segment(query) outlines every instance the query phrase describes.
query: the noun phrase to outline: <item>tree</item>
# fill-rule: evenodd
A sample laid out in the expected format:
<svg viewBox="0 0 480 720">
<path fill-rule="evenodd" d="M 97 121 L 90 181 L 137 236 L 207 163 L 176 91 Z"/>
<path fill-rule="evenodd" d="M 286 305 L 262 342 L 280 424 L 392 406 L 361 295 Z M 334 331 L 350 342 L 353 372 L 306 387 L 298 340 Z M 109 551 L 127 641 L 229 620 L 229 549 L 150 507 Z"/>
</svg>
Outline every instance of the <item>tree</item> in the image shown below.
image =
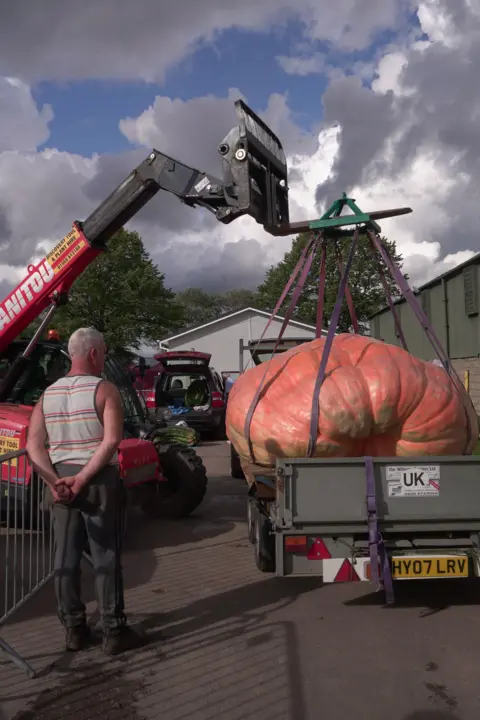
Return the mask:
<svg viewBox="0 0 480 720">
<path fill-rule="evenodd" d="M 214 320 L 220 316 L 240 310 L 250 306 L 256 306 L 258 301 L 256 292 L 245 289 L 237 289 L 221 293 L 210 293 L 199 288 L 188 288 L 177 295 L 177 299 L 183 309 L 184 321 L 184 329 L 198 326 Z"/>
<path fill-rule="evenodd" d="M 367 329 L 370 316 L 386 304 L 385 293 L 375 261 L 367 237 L 360 236 L 349 276 L 349 285 L 357 317 L 362 330 Z M 301 234 L 293 242 L 292 249 L 286 253 L 282 261 L 268 270 L 265 280 L 258 290 L 260 306 L 264 309 L 272 311 L 292 273 L 308 240 L 308 234 Z M 314 325 L 316 320 L 321 251 L 318 249 L 302 294 L 294 313 L 294 317 Z M 340 277 L 337 266 L 334 241 L 328 245 L 327 253 L 324 312 L 323 323 L 327 328 L 334 308 Z M 346 332 L 351 329 L 351 320 L 346 300 L 344 300 L 337 331 Z M 351 243 L 351 237 L 344 237 L 337 242 L 344 267 L 345 266 Z M 393 260 L 401 267 L 404 259 L 397 253 L 395 243 L 382 238 Z M 399 294 L 395 281 L 384 267 L 385 276 L 393 299 Z M 283 306 L 288 308 L 288 302 L 293 294 L 291 290 Z"/>
<path fill-rule="evenodd" d="M 52 324 L 58 330 L 63 338 L 67 338 L 76 328 L 90 326 L 103 333 L 109 348 L 120 355 L 128 355 L 128 348 L 137 349 L 143 341 L 156 341 L 167 332 L 181 327 L 183 323 L 183 311 L 173 292 L 165 287 L 164 278 L 146 250 L 138 233 L 121 229 L 109 242 L 108 251 L 99 256 L 74 283 L 71 290 L 69 303 L 59 309 Z M 23 335 L 31 335 L 38 323 L 37 319 Z"/>
</svg>

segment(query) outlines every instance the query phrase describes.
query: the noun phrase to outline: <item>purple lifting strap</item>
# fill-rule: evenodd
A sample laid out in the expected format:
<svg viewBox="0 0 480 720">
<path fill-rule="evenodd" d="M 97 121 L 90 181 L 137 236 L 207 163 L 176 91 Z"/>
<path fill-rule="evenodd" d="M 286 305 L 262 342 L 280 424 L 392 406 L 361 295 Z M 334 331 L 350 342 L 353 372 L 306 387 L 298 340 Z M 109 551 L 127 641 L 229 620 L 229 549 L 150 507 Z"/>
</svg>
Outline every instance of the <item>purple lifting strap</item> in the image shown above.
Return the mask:
<svg viewBox="0 0 480 720">
<path fill-rule="evenodd" d="M 376 250 L 376 246 L 370 237 L 371 247 L 377 261 L 377 267 L 390 311 L 391 311 L 396 332 L 396 334 L 399 339 L 403 349 L 408 352 L 408 347 L 404 333 L 401 324 L 399 315 L 396 310 L 388 284 L 380 261 L 375 251 Z"/>
<path fill-rule="evenodd" d="M 282 292 L 280 297 L 273 310 L 261 336 L 252 352 L 254 353 L 265 336 L 266 333 L 281 307 L 301 269 L 304 265 L 305 259 L 313 244 L 317 238 L 317 236 L 312 234 L 309 240 L 306 244 L 294 269 Z"/>
<path fill-rule="evenodd" d="M 295 288 L 287 311 L 270 359 L 266 365 L 265 371 L 253 398 L 246 417 L 244 427 L 244 435 L 247 440 L 251 462 L 255 463 L 255 458 L 251 441 L 250 432 L 252 420 L 269 370 L 270 365 L 287 326 L 292 316 L 311 268 L 314 257 L 318 248 L 319 236 L 314 236 L 309 245 L 310 251 Z"/>
<path fill-rule="evenodd" d="M 327 247 L 326 240 L 323 240 L 322 245 L 322 251 L 320 264 L 319 281 L 319 289 L 317 303 L 316 330 L 316 339 L 321 339 L 323 327 L 324 303 L 325 292 L 326 272 L 326 267 Z"/>
<path fill-rule="evenodd" d="M 319 401 L 320 391 L 325 378 L 326 369 L 335 333 L 338 323 L 346 286 L 353 259 L 358 241 L 358 227 L 354 233 L 352 242 L 347 262 L 338 290 L 336 301 L 328 329 L 319 369 L 315 383 L 312 400 L 310 429 L 310 433 L 307 451 L 307 457 L 314 457 L 318 432 L 319 414 Z"/>
<path fill-rule="evenodd" d="M 378 590 L 383 586 L 385 591 L 387 604 L 395 603 L 392 578 L 387 554 L 383 539 L 378 527 L 378 517 L 373 458 L 368 456 L 364 458 L 366 475 L 366 488 L 367 510 L 369 534 L 369 552 L 371 567 L 371 577 Z"/>
<path fill-rule="evenodd" d="M 374 232 L 368 231 L 369 236 L 372 242 L 380 254 L 386 266 L 389 270 L 406 300 L 419 321 L 427 336 L 432 346 L 447 372 L 451 373 L 451 362 L 443 348 L 441 343 L 431 325 L 428 318 L 403 275 L 399 268 L 391 258 L 388 252 L 382 242 Z"/>
<path fill-rule="evenodd" d="M 360 330 L 358 321 L 348 281 L 347 282 L 345 288 L 345 295 L 354 333 L 360 334 Z M 343 275 L 343 266 L 341 254 L 339 249 L 337 245 L 337 264 L 339 272 L 341 278 Z"/>
<path fill-rule="evenodd" d="M 470 437 L 471 425 L 470 418 L 464 402 L 465 394 L 464 388 L 456 372 L 451 363 L 450 359 L 445 351 L 428 318 L 403 275 L 399 268 L 391 258 L 387 250 L 377 235 L 371 231 L 368 231 L 369 238 L 377 249 L 407 302 L 419 321 L 431 345 L 452 381 L 456 391 L 462 401 L 465 413 L 467 428 L 467 438 Z M 468 445 L 468 438 L 464 451 L 464 454 Z"/>
</svg>

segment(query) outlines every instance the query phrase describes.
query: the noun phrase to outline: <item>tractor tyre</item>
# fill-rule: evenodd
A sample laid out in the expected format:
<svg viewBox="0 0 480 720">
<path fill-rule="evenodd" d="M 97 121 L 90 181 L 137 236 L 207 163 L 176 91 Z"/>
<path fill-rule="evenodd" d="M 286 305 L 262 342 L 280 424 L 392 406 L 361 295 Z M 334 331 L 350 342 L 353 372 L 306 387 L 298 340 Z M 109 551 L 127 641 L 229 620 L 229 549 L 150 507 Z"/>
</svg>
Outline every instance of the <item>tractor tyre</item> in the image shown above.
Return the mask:
<svg viewBox="0 0 480 720">
<path fill-rule="evenodd" d="M 158 519 L 180 519 L 188 516 L 201 504 L 206 494 L 208 482 L 206 469 L 202 460 L 192 448 L 173 446 L 159 453 L 161 468 L 167 482 L 151 483 L 152 491 L 142 506 L 145 513 L 150 516 Z"/>
</svg>

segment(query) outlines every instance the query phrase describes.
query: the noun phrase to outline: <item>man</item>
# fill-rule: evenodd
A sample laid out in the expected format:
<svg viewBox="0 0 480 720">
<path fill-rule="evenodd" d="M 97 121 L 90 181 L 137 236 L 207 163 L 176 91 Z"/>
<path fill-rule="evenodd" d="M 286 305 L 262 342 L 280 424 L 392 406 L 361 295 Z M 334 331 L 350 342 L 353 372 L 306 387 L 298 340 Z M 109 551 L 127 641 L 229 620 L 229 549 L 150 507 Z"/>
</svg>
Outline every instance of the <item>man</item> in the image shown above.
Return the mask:
<svg viewBox="0 0 480 720">
<path fill-rule="evenodd" d="M 66 650 L 80 651 L 89 639 L 85 608 L 80 595 L 81 561 L 85 543 L 85 530 L 89 541 L 91 556 L 96 575 L 96 592 L 103 623 L 103 650 L 108 655 L 117 654 L 132 644 L 132 635 L 127 626 L 124 612 L 123 577 L 120 559 L 120 544 L 124 506 L 124 488 L 119 476 L 117 448 L 123 437 L 123 410 L 118 388 L 101 378 L 104 367 L 106 348 L 102 334 L 91 328 L 79 328 L 69 338 L 68 349 L 71 360 L 71 368 L 68 374 L 48 387 L 33 410 L 28 434 L 27 451 L 33 466 L 45 482 L 45 502 L 53 508 L 55 590 L 59 617 L 66 630 Z"/>
</svg>

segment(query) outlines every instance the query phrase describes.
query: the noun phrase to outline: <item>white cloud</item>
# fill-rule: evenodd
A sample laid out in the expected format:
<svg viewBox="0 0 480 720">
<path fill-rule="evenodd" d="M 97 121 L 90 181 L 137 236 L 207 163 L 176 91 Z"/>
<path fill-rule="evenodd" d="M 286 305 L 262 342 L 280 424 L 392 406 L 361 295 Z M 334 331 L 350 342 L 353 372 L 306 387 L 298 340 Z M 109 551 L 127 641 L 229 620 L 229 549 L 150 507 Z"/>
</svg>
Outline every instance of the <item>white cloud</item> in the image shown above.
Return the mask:
<svg viewBox="0 0 480 720">
<path fill-rule="evenodd" d="M 36 253 L 38 244 L 51 245 L 66 234 L 75 219 L 83 219 L 93 209 L 91 203 L 82 191 L 85 184 L 95 173 L 96 160 L 57 151 L 25 154 L 11 151 L 0 153 L 0 262 L 8 262 L 12 265 L 27 264 Z"/>
<path fill-rule="evenodd" d="M 383 232 L 397 243 L 405 258 L 405 268 L 417 285 L 479 251 L 477 207 L 470 203 L 471 189 L 479 186 L 480 104 L 473 91 L 480 66 L 479 24 L 473 1 L 422 0 L 418 15 L 428 38 L 419 42 L 415 34 L 405 34 L 401 46 L 387 48 L 379 58 L 371 90 L 358 79 L 333 74 L 324 97 L 324 124 L 309 134 L 299 128 L 285 95 L 272 94 L 260 112 L 284 142 L 289 159 L 292 221 L 313 217 L 345 189 L 366 211 L 410 204 L 414 211 L 411 215 L 382 222 Z M 0 84 L 0 279 L 17 278 L 18 269 L 65 234 L 74 219 L 84 219 L 144 156 L 144 148 L 154 147 L 189 164 L 221 175 L 216 147 L 236 121 L 232 102 L 242 91 L 232 88 L 224 98 L 211 96 L 184 100 L 160 96 L 137 117 L 126 117 L 119 123 L 122 132 L 138 150 L 118 156 L 83 157 L 53 150 L 35 151 L 47 138 L 52 109 L 38 108 L 26 83 L 4 79 Z M 288 248 L 291 239 L 274 239 L 248 217 L 225 227 L 203 212 L 184 207 L 169 195 L 159 194 L 130 224 L 140 231 L 170 285 L 181 286 L 199 284 L 216 289 L 259 283 L 266 266 L 277 261 Z M 128 19 L 122 10 L 111 25 L 122 42 L 116 47 L 107 33 L 102 57 L 95 34 L 106 27 L 102 9 L 87 2 L 87 15 L 98 20 L 90 51 L 76 58 L 73 53 L 59 63 L 62 45 L 53 43 L 36 64 L 15 54 L 3 62 L 24 70 L 18 75 L 44 75 L 140 77 L 160 75 L 169 63 L 163 54 L 156 63 L 147 47 L 156 10 L 146 14 L 141 27 L 146 35 L 140 43 L 135 21 L 127 34 Z M 383 1 L 376 4 L 377 15 L 350 29 L 363 4 L 358 0 L 308 5 L 306 0 L 296 7 L 304 8 L 305 33 L 319 37 L 331 28 L 331 40 L 346 48 L 366 44 L 376 29 L 393 26 L 410 3 Z M 202 11 L 199 27 L 188 26 L 183 36 L 169 39 L 173 62 L 186 53 L 194 39 L 239 20 L 228 6 L 213 17 Z M 288 2 L 267 4 L 261 11 L 252 0 L 245 9 L 265 27 Z M 171 33 L 177 21 L 173 9 L 164 17 Z M 337 14 L 332 26 L 322 25 L 318 18 L 329 18 L 335 7 Z M 461 35 L 465 56 L 454 50 Z M 77 16 L 77 5 L 72 3 L 70 21 Z M 60 12 L 57 32 L 66 17 Z M 19 17 L 20 34 L 27 32 Z M 124 22 L 124 36 L 117 28 Z"/>
<path fill-rule="evenodd" d="M 318 74 L 323 73 L 326 69 L 326 57 L 324 53 L 317 52 L 310 55 L 298 56 L 289 56 L 281 55 L 276 58 L 279 64 L 287 74 L 293 75 L 306 76 L 312 74 Z"/>
<path fill-rule="evenodd" d="M 461 0 L 425 0 L 419 4 L 419 17 L 427 37 L 419 41 L 414 33 L 397 48 L 388 48 L 378 63 L 371 90 L 361 86 L 357 79 L 341 77 L 333 78 L 323 100 L 327 123 L 338 122 L 341 127 L 339 147 L 329 180 L 317 188 L 317 198 L 322 206 L 343 190 L 356 197 L 360 206 L 368 210 L 407 205 L 413 208 L 413 214 L 381 222 L 384 233 L 396 242 L 405 259 L 405 267 L 417 285 L 464 260 L 480 249 L 477 206 L 472 201 L 471 188 L 477 186 L 480 176 L 478 160 L 480 149 L 480 102 L 473 90 L 480 67 L 480 6 Z M 462 53 L 457 52 L 459 37 L 462 45 Z"/>
<path fill-rule="evenodd" d="M 42 80 L 66 80 L 88 78 L 143 79 L 147 81 L 163 81 L 166 71 L 194 52 L 201 45 L 214 42 L 222 32 L 231 28 L 260 32 L 270 29 L 273 24 L 284 31 L 288 19 L 294 18 L 303 30 L 304 38 L 320 40 L 347 50 L 361 49 L 368 46 L 379 32 L 401 26 L 408 14 L 411 0 L 336 0 L 336 3 L 314 0 L 243 0 L 241 4 L 232 0 L 139 0 L 129 3 L 120 3 L 115 0 L 84 0 L 80 3 L 73 0 L 51 0 L 47 3 L 40 3 L 36 0 L 26 0 L 22 3 L 4 2 L 0 27 L 0 67 L 3 73 L 22 78 L 28 82 Z"/>
<path fill-rule="evenodd" d="M 464 261 L 475 254 L 473 248 L 466 248 L 450 253 L 443 257 L 442 247 L 437 238 L 441 236 L 450 222 L 449 211 L 449 200 L 453 190 L 468 192 L 469 178 L 450 175 L 448 165 L 440 156 L 421 151 L 413 162 L 400 173 L 391 178 L 380 178 L 371 184 L 367 183 L 361 187 L 353 188 L 352 192 L 359 206 L 366 211 L 399 207 L 410 207 L 414 210 L 412 214 L 381 221 L 382 232 L 389 238 L 396 241 L 398 249 L 405 259 L 404 268 L 409 275 L 413 284 L 419 285 Z"/>
<path fill-rule="evenodd" d="M 48 123 L 53 119 L 53 112 L 50 106 L 45 106 L 39 110 L 32 96 L 30 88 L 26 84 L 15 78 L 5 77 L 0 77 L 0 151 L 13 150 L 24 152 L 33 151 L 48 139 L 49 133 Z"/>
</svg>

